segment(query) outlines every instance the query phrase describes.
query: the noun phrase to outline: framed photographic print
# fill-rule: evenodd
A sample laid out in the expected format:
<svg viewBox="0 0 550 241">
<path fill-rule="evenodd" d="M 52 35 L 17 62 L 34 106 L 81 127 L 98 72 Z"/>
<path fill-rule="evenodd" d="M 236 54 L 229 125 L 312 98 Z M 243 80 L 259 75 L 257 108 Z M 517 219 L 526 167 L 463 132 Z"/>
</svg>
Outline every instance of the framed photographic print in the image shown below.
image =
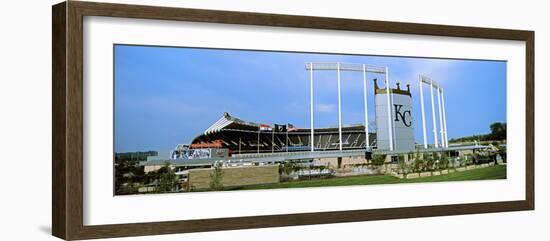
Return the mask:
<svg viewBox="0 0 550 241">
<path fill-rule="evenodd" d="M 534 210 L 534 32 L 530 31 L 300 16 L 69 1 L 53 6 L 53 137 L 52 224 L 53 235 L 68 240 L 376 220 L 526 210 Z"/>
</svg>

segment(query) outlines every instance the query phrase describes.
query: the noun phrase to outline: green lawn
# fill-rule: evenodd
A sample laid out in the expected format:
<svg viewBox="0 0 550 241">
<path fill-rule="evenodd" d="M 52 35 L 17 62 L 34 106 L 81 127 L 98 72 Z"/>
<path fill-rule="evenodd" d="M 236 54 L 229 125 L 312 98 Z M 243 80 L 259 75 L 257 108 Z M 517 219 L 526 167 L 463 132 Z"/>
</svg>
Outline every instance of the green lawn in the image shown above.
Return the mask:
<svg viewBox="0 0 550 241">
<path fill-rule="evenodd" d="M 450 181 L 479 180 L 506 179 L 506 166 L 492 166 L 484 168 L 452 173 L 445 175 L 427 177 L 412 179 L 400 179 L 396 177 L 383 175 L 377 176 L 364 176 L 342 177 L 329 178 L 325 179 L 306 180 L 285 182 L 272 184 L 264 184 L 247 186 L 243 187 L 229 188 L 226 190 L 241 190 L 264 189 L 287 188 L 314 187 L 339 186 L 356 185 L 388 184 L 401 183 L 437 182 Z"/>
</svg>

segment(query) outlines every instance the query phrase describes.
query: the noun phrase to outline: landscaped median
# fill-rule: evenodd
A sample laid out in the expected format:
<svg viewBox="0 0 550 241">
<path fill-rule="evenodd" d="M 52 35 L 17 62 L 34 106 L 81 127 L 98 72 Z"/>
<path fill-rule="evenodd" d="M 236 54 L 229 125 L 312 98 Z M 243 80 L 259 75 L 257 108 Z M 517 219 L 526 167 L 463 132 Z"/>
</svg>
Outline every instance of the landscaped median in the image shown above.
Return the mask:
<svg viewBox="0 0 550 241">
<path fill-rule="evenodd" d="M 506 179 L 506 165 L 497 165 L 491 166 L 487 165 L 486 167 L 482 168 L 479 167 L 465 168 L 460 171 L 453 171 L 449 170 L 449 173 L 444 175 L 433 175 L 422 177 L 408 179 L 385 175 L 370 175 L 341 177 L 337 177 L 322 179 L 304 180 L 300 180 L 277 183 L 253 185 L 240 187 L 229 188 L 224 190 L 240 190 L 263 189 L 288 188 L 317 187 L 337 186 L 356 185 L 390 184 L 403 183 L 437 182 L 451 181 L 482 180 Z"/>
<path fill-rule="evenodd" d="M 451 173 L 457 172 L 461 172 L 475 169 L 486 168 L 492 166 L 494 166 L 494 163 L 484 163 L 486 164 L 472 165 L 466 166 L 441 170 L 433 171 L 418 172 L 412 173 L 400 173 L 392 172 L 391 175 L 398 178 L 403 179 L 412 179 L 426 177 L 434 176 L 447 175 Z"/>
</svg>

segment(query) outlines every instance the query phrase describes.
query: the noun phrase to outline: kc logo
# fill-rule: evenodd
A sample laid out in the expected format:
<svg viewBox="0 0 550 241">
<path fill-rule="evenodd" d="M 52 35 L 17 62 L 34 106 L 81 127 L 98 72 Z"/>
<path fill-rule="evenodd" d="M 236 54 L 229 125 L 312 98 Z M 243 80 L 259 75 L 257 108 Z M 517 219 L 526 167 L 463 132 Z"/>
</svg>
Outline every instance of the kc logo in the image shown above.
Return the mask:
<svg viewBox="0 0 550 241">
<path fill-rule="evenodd" d="M 395 117 L 394 121 L 398 122 L 400 121 L 404 122 L 403 123 L 406 127 L 410 127 L 412 123 L 410 120 L 411 119 L 411 112 L 412 111 L 408 110 L 401 112 L 401 107 L 402 109 L 403 105 L 400 105 L 394 104 L 395 110 Z M 407 117 L 409 120 L 410 121 L 407 121 Z"/>
</svg>

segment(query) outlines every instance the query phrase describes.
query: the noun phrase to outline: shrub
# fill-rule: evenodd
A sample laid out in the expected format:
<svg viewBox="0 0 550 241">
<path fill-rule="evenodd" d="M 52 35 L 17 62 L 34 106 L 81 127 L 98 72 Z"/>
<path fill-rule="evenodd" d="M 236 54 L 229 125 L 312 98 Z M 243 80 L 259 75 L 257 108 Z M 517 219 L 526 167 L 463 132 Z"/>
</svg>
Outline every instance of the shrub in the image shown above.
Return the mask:
<svg viewBox="0 0 550 241">
<path fill-rule="evenodd" d="M 414 172 L 419 172 L 423 171 L 425 164 L 424 158 L 422 154 L 418 153 L 420 152 L 418 150 L 415 154 L 415 158 L 413 163 L 412 164 L 412 168 Z"/>
<path fill-rule="evenodd" d="M 448 153 L 441 153 L 440 159 L 439 162 L 439 168 L 440 170 L 447 169 L 449 166 L 449 158 L 447 154 Z"/>
<path fill-rule="evenodd" d="M 383 165 L 385 162 L 386 156 L 384 155 L 373 155 L 373 157 L 371 161 L 372 165 L 377 166 L 377 167 Z"/>
<path fill-rule="evenodd" d="M 295 169 L 295 164 L 289 161 L 282 163 L 280 166 L 279 172 L 282 174 L 283 173 L 287 175 L 288 175 L 294 171 Z"/>
<path fill-rule="evenodd" d="M 213 172 L 210 175 L 210 181 L 209 186 L 211 190 L 217 190 L 215 191 L 223 190 L 224 186 L 223 188 L 222 180 L 223 176 L 222 164 L 220 163 L 215 163 Z"/>
<path fill-rule="evenodd" d="M 425 165 L 424 170 L 427 171 L 432 171 L 434 170 L 435 160 L 435 153 L 425 153 L 428 155 L 425 155 Z"/>
</svg>

